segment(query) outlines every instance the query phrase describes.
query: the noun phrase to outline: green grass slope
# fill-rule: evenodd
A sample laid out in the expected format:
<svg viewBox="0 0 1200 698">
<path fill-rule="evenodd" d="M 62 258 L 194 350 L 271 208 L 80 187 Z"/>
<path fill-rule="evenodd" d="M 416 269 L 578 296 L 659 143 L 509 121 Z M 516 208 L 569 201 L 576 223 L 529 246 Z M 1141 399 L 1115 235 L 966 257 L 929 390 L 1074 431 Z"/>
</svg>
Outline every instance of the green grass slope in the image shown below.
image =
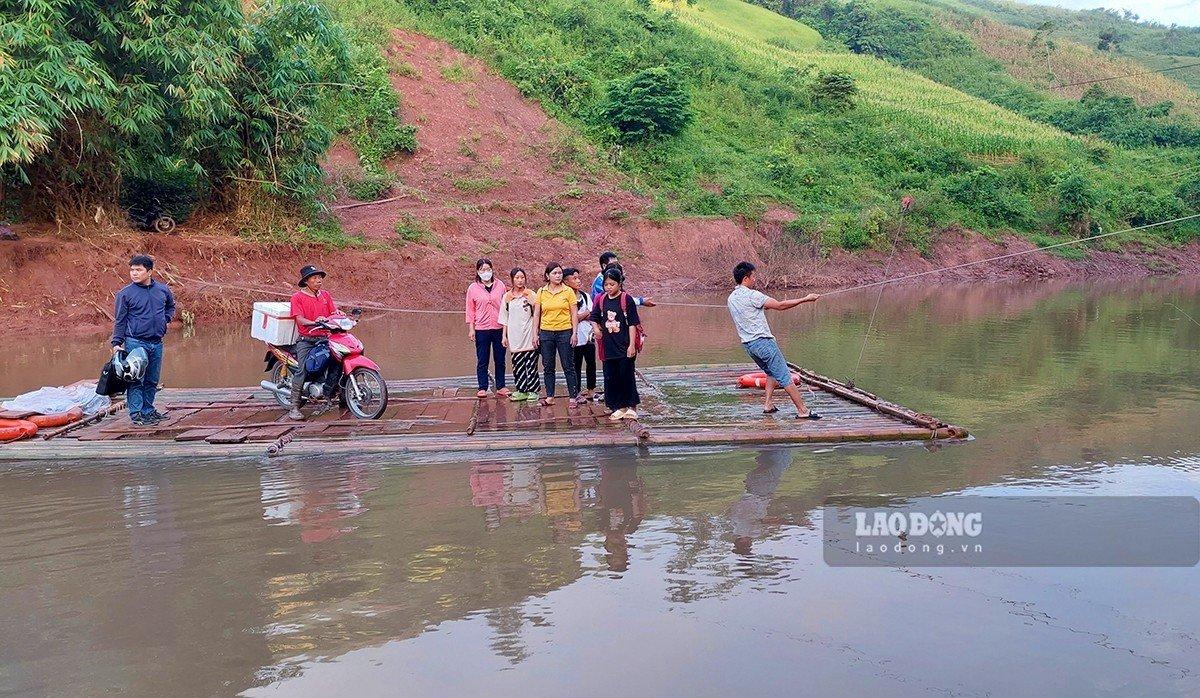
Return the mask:
<svg viewBox="0 0 1200 698">
<path fill-rule="evenodd" d="M 782 17 L 778 14 L 764 8 L 737 0 L 696 0 L 687 8 L 697 11 L 710 21 L 715 27 L 778 46 L 795 50 L 817 48 L 822 42 L 821 34 L 810 27 L 799 22 Z"/>
<path fill-rule="evenodd" d="M 659 199 L 658 213 L 755 217 L 778 204 L 800 215 L 790 233 L 828 246 L 888 248 L 900 230 L 919 248 L 935 243 L 928 231 L 957 223 L 984 231 L 1011 230 L 1033 236 L 1080 234 L 1101 225 L 1108 230 L 1195 207 L 1200 188 L 1164 174 L 1190 161 L 1181 155 L 1120 147 L 1092 137 L 1079 137 L 869 55 L 827 49 L 810 27 L 735 0 L 699 0 L 695 4 L 612 0 L 600 3 L 576 0 L 327 0 L 347 22 L 388 23 L 437 36 L 486 61 L 555 116 L 587 137 L 628 177 L 633 189 Z M 664 66 L 689 103 L 690 122 L 674 135 L 637 139 L 616 138 L 611 118 L 631 75 Z M 826 99 L 823 85 L 844 83 L 847 75 L 857 89 L 850 105 Z M 906 195 L 917 201 L 904 224 L 900 221 L 899 202 Z M 1200 231 L 1196 226 L 1163 231 L 1180 241 Z"/>
</svg>

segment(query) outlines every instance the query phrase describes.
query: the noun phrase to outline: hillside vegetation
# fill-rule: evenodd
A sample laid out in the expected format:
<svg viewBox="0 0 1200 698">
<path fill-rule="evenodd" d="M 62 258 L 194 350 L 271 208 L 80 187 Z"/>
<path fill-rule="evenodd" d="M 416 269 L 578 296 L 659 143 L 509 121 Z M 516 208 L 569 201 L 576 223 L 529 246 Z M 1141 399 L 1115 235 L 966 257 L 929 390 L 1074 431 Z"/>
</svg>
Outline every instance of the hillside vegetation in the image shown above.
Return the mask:
<svg viewBox="0 0 1200 698">
<path fill-rule="evenodd" d="M 1152 69 L 1165 68 L 1194 63 L 1200 56 L 1200 27 L 1185 27 L 1141 20 L 1137 14 L 1127 10 L 1105 9 L 1073 11 L 1051 6 L 1022 4 L 1005 0 L 930 0 L 931 4 L 974 15 L 980 15 L 1012 26 L 1035 30 L 1049 23 L 1062 36 L 1084 46 L 1100 48 L 1106 53 L 1128 57 Z M 1169 73 L 1176 79 L 1188 85 L 1194 90 L 1200 90 L 1200 71 L 1194 68 Z"/>
<path fill-rule="evenodd" d="M 249 11 L 232 1 L 182 4 L 157 35 L 146 35 L 141 5 L 110 9 L 142 43 L 79 20 L 87 0 L 34 4 L 38 11 L 0 25 L 15 61 L 0 63 L 0 94 L 21 94 L 26 101 L 0 102 L 0 124 L 20 126 L 0 137 L 0 160 L 7 182 L 35 204 L 62 187 L 89 190 L 94 200 L 124 180 L 181 178 L 204 205 L 256 201 L 251 219 L 276 227 L 272 205 L 314 217 L 304 234 L 338 242 L 318 204 L 330 195 L 316 165 L 337 135 L 356 152 L 363 179 L 347 184 L 358 198 L 375 198 L 394 182 L 388 158 L 417 149 L 421 124 L 402 125 L 403 101 L 388 78 L 411 68 L 384 56 L 397 26 L 437 37 L 483 60 L 593 146 L 596 154 L 624 173 L 627 187 L 656 201 L 646 216 L 658 222 L 679 215 L 737 217 L 753 221 L 774 207 L 797 214 L 786 230 L 797 241 L 828 247 L 892 249 L 899 241 L 929 252 L 938 230 L 961 225 L 988 233 L 1011 230 L 1045 242 L 1182 215 L 1200 209 L 1200 173 L 1194 172 L 1200 129 L 1164 105 L 1141 106 L 1128 98 L 1092 89 L 1081 102 L 1059 98 L 1015 78 L 963 34 L 913 11 L 903 14 L 860 3 L 745 3 L 738 0 L 608 0 L 274 0 Z M 1200 234 L 1194 222 L 1138 236 L 1149 242 L 1184 241 Z M 73 81 L 64 101 L 53 99 L 55 61 Z M 138 93 L 129 92 L 129 73 L 118 81 L 121 61 L 137 66 Z M 471 71 L 447 65 L 444 77 L 456 84 L 472 81 Z M 78 58 L 110 78 L 91 83 Z M 771 10 L 790 11 L 808 22 L 798 22 Z M 207 22 L 217 7 L 223 23 Z M 87 40 L 102 34 L 101 51 Z M 192 74 L 207 59 L 213 69 Z"/>
<path fill-rule="evenodd" d="M 899 234 L 927 249 L 930 229 L 959 224 L 985 231 L 1014 230 L 1040 239 L 1151 221 L 1195 209 L 1195 183 L 1161 175 L 1192 163 L 1193 151 L 1122 147 L 1095 137 L 1080 138 L 924 77 L 876 56 L 812 42 L 812 28 L 731 0 L 646 4 L 632 0 L 595 3 L 572 0 L 473 2 L 466 0 L 336 0 L 333 4 L 346 20 L 370 16 L 437 36 L 489 62 L 553 114 L 586 134 L 630 179 L 635 190 L 660 198 L 660 214 L 759 216 L 769 206 L 782 205 L 800 216 L 788 229 L 799 238 L 852 249 L 868 245 L 888 249 Z M 673 129 L 632 138 L 605 116 L 629 111 L 628 99 L 655 98 L 655 82 L 685 89 L 690 102 Z M 1178 226 L 1162 233 L 1180 241 L 1200 233 L 1196 226 Z M 969 40 L 926 49 L 948 59 Z M 1001 89 L 1021 86 L 992 61 Z M 882 40 L 903 43 L 912 37 L 898 30 L 884 33 Z M 906 217 L 900 214 L 900 200 L 909 195 L 915 203 Z M 633 92 L 630 81 L 642 71 L 661 71 L 657 78 L 643 74 Z"/>
</svg>

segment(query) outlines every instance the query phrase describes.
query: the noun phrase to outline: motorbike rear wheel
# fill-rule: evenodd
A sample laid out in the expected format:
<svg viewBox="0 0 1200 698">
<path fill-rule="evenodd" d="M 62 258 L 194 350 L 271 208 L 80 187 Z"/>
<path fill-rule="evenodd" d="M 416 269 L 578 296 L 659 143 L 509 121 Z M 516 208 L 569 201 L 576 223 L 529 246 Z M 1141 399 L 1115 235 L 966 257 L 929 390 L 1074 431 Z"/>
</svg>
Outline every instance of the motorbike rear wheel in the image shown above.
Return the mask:
<svg viewBox="0 0 1200 698">
<path fill-rule="evenodd" d="M 365 367 L 359 367 L 351 371 L 343 390 L 343 397 L 349 410 L 359 419 L 378 419 L 386 409 L 388 402 L 388 396 L 386 383 L 379 372 Z"/>
<path fill-rule="evenodd" d="M 271 377 L 271 381 L 281 390 L 289 396 L 292 388 L 292 382 L 293 376 L 291 371 L 288 371 L 286 375 L 283 372 L 284 363 L 277 363 L 272 367 Z M 282 407 L 291 408 L 290 397 L 286 397 L 277 391 L 272 391 L 275 398 Z M 301 402 L 303 405 L 304 400 L 301 396 Z"/>
</svg>

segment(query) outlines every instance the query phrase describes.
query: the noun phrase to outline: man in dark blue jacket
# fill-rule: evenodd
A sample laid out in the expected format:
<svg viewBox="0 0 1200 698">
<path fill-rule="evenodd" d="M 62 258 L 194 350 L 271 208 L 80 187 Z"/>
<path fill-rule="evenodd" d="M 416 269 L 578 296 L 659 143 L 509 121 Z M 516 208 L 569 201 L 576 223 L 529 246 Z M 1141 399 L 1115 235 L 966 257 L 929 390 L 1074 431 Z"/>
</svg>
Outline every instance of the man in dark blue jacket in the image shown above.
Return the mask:
<svg viewBox="0 0 1200 698">
<path fill-rule="evenodd" d="M 154 405 L 160 374 L 163 352 L 162 340 L 166 333 L 168 323 L 173 319 L 176 307 L 173 295 L 167 286 L 150 278 L 154 259 L 145 255 L 135 255 L 130 261 L 130 283 L 116 294 L 114 331 L 111 340 L 113 354 L 122 349 L 129 352 L 140 347 L 147 353 L 148 361 L 145 372 L 140 382 L 130 384 L 127 391 L 127 406 L 133 422 L 139 425 L 155 425 L 165 417 L 155 409 Z"/>
</svg>

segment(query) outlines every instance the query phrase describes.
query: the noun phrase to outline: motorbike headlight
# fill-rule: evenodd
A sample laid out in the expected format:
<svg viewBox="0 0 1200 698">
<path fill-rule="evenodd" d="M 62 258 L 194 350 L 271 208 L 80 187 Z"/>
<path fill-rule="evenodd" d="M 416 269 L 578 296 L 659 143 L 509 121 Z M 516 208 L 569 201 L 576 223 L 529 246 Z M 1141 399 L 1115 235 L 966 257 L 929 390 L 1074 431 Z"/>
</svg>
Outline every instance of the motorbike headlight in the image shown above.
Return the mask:
<svg viewBox="0 0 1200 698">
<path fill-rule="evenodd" d="M 351 353 L 351 348 L 336 342 L 330 341 L 329 344 L 330 350 L 340 356 L 345 356 Z"/>
</svg>

